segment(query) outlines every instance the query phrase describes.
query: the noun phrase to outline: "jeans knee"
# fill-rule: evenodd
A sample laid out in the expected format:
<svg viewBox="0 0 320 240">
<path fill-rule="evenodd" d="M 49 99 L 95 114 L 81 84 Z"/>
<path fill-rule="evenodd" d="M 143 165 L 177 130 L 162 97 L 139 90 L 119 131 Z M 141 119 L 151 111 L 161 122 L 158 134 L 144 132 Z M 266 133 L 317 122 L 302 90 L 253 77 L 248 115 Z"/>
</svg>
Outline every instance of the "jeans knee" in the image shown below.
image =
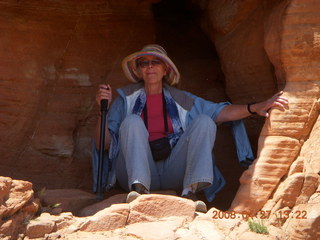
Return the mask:
<svg viewBox="0 0 320 240">
<path fill-rule="evenodd" d="M 139 116 L 135 114 L 130 114 L 125 118 L 121 124 L 120 129 L 120 131 L 123 131 L 124 129 L 128 130 L 129 129 L 134 129 L 138 128 L 145 127 L 144 123 L 140 116 Z"/>
<path fill-rule="evenodd" d="M 214 121 L 208 116 L 204 114 L 201 114 L 194 119 L 194 123 L 198 130 L 200 131 L 202 130 L 207 132 L 214 133 L 216 132 L 217 127 Z"/>
<path fill-rule="evenodd" d="M 127 116 L 126 116 L 122 123 L 123 124 L 129 122 L 127 123 L 134 124 L 141 124 L 139 123 L 143 122 L 140 116 L 139 116 L 135 114 L 131 114 Z"/>
</svg>

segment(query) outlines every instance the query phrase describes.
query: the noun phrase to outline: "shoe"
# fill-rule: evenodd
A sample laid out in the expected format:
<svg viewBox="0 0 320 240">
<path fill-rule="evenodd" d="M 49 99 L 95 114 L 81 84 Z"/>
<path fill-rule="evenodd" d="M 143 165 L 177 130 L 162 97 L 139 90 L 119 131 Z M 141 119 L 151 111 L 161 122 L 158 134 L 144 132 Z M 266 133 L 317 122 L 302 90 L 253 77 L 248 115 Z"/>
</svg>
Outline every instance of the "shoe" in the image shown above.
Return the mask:
<svg viewBox="0 0 320 240">
<path fill-rule="evenodd" d="M 206 204 L 202 201 L 201 200 L 197 200 L 196 202 L 195 200 L 195 204 L 196 208 L 195 206 L 195 211 L 205 213 L 207 213 L 207 208 Z"/>
<path fill-rule="evenodd" d="M 147 194 L 150 192 L 144 187 L 145 186 L 139 183 L 134 184 L 132 186 L 132 190 L 135 191 L 140 194 Z"/>
<path fill-rule="evenodd" d="M 196 201 L 198 200 L 195 193 L 194 193 L 190 191 L 186 194 L 182 195 L 183 198 L 186 198 L 191 200 Z"/>
<path fill-rule="evenodd" d="M 131 191 L 127 196 L 126 201 L 126 203 L 129 203 L 133 201 L 141 195 L 141 194 L 135 191 Z"/>
<path fill-rule="evenodd" d="M 207 208 L 206 204 L 202 201 L 197 199 L 196 194 L 190 191 L 189 190 L 188 194 L 184 195 L 181 196 L 184 198 L 186 198 L 194 201 L 195 203 L 195 211 L 205 213 L 207 212 Z"/>
</svg>

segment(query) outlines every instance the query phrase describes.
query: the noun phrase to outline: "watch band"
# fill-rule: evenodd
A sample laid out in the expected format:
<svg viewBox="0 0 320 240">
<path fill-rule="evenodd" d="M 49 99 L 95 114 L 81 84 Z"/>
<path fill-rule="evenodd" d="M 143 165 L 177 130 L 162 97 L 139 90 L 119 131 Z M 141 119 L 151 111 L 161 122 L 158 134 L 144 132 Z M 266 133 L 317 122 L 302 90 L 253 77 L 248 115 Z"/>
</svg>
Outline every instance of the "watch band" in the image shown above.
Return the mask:
<svg viewBox="0 0 320 240">
<path fill-rule="evenodd" d="M 254 115 L 258 113 L 256 112 L 251 111 L 251 105 L 256 104 L 254 103 L 251 103 L 247 104 L 247 109 L 249 113 Z"/>
</svg>

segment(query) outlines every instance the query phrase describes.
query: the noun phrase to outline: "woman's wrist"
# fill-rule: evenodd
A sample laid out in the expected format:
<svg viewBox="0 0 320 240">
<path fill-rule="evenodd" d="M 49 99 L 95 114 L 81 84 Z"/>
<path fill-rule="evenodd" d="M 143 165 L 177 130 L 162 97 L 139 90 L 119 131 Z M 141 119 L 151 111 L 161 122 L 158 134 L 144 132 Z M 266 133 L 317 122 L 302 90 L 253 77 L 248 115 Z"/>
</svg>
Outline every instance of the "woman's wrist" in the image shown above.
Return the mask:
<svg viewBox="0 0 320 240">
<path fill-rule="evenodd" d="M 256 103 L 250 103 L 248 104 L 247 105 L 247 111 L 251 114 L 255 115 L 258 113 L 254 110 L 253 105 Z"/>
</svg>

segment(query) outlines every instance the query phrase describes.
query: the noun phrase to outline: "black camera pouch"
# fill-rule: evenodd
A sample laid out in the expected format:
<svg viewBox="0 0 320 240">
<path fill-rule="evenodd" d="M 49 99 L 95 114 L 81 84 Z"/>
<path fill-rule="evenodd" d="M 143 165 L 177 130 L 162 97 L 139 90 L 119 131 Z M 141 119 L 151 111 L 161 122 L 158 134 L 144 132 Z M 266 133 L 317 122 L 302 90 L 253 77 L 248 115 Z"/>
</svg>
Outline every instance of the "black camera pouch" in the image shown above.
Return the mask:
<svg viewBox="0 0 320 240">
<path fill-rule="evenodd" d="M 149 142 L 152 154 L 154 160 L 157 161 L 163 160 L 168 158 L 171 152 L 171 147 L 169 141 L 167 137 L 163 137 L 165 138 L 162 138 Z"/>
</svg>

